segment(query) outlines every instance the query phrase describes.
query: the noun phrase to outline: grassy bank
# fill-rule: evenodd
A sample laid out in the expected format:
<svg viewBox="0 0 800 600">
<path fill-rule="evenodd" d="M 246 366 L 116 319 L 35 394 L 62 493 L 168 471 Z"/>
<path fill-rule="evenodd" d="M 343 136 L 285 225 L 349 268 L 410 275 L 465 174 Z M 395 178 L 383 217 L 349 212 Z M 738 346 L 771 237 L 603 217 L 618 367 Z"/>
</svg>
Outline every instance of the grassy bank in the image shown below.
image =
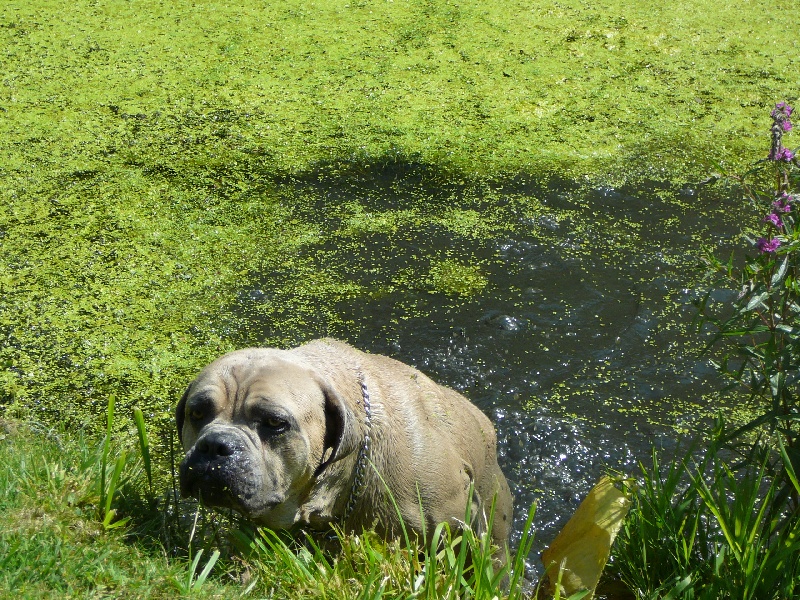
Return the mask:
<svg viewBox="0 0 800 600">
<path fill-rule="evenodd" d="M 0 475 L 0 598 L 98 598 L 103 597 L 174 598 L 177 591 L 175 580 L 181 581 L 185 566 L 166 560 L 164 549 L 133 543 L 118 532 L 106 532 L 97 518 L 99 461 L 96 440 L 62 428 L 31 429 L 24 424 L 2 421 L 0 425 L 0 456 L 3 466 Z M 139 509 L 134 530 L 148 524 L 152 531 L 158 528 L 144 522 L 148 511 Z"/>
<path fill-rule="evenodd" d="M 155 495 L 147 491 L 146 466 L 134 450 L 113 442 L 106 462 L 101 443 L 60 427 L 47 430 L 21 422 L 0 421 L 0 598 L 237 598 L 241 597 L 295 599 L 312 598 L 469 598 L 488 600 L 498 595 L 505 572 L 492 563 L 489 536 L 481 539 L 467 530 L 460 546 L 447 527 L 429 533 L 429 546 L 416 553 L 403 541 L 385 542 L 373 534 L 346 536 L 340 534 L 320 543 L 300 537 L 299 543 L 266 530 L 259 532 L 237 519 L 204 511 L 194 503 L 176 501 L 174 489 Z M 521 566 L 529 549 L 524 539 L 518 559 L 514 559 L 517 576 L 510 576 L 504 589 L 509 598 L 520 598 L 523 586 Z M 102 474 L 110 475 L 117 457 L 132 450 L 115 488 Z M 112 493 L 115 514 L 107 519 L 103 495 Z M 465 567 L 468 549 L 474 568 Z"/>
</svg>

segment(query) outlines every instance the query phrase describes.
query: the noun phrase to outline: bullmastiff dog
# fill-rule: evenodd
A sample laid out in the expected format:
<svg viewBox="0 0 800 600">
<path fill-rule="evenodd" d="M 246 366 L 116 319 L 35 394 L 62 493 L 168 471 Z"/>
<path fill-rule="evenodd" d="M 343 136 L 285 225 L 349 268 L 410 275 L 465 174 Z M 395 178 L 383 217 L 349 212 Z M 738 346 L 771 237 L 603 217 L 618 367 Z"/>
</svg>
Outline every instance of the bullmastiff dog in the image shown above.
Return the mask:
<svg viewBox="0 0 800 600">
<path fill-rule="evenodd" d="M 278 530 L 298 525 L 314 530 L 324 530 L 336 522 L 348 532 L 370 527 L 385 537 L 399 537 L 401 517 L 407 529 L 420 536 L 445 520 L 458 530 L 463 524 L 469 499 L 472 525 L 479 532 L 485 530 L 487 514 L 494 498 L 495 514 L 492 532 L 493 542 L 502 549 L 506 547 L 512 519 L 512 496 L 496 457 L 496 435 L 490 420 L 463 396 L 436 383 L 416 369 L 387 357 L 365 353 L 339 341 L 324 338 L 290 350 L 251 348 L 228 353 L 207 366 L 188 387 L 176 408 L 177 428 L 186 454 L 180 465 L 181 494 L 200 498 L 205 505 L 233 508 L 257 524 Z"/>
</svg>

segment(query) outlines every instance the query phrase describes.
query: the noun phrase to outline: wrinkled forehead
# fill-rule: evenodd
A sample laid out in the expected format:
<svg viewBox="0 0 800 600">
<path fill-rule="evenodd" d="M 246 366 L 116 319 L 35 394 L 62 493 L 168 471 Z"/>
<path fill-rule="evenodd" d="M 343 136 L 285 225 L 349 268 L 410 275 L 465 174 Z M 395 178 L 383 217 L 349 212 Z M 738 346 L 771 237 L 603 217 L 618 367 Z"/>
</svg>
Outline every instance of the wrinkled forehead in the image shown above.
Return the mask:
<svg viewBox="0 0 800 600">
<path fill-rule="evenodd" d="M 321 390 L 313 371 L 308 367 L 294 360 L 286 352 L 272 349 L 247 349 L 230 353 L 211 363 L 200 373 L 191 386 L 191 395 L 195 395 L 203 392 L 228 399 L 241 401 L 253 397 L 270 400 L 291 399 L 302 396 L 321 395 Z"/>
</svg>

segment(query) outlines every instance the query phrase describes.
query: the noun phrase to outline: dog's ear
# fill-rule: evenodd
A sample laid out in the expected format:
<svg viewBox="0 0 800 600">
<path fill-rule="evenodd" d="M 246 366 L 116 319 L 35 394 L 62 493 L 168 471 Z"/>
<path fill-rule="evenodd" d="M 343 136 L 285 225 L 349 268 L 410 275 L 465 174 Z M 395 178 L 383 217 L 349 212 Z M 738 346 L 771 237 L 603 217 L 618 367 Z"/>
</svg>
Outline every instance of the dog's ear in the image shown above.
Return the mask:
<svg viewBox="0 0 800 600">
<path fill-rule="evenodd" d="M 315 472 L 317 476 L 329 465 L 343 458 L 359 449 L 361 438 L 354 420 L 354 416 L 342 397 L 329 383 L 322 381 L 321 386 L 325 399 L 325 429 L 323 455 L 324 459 Z"/>
<path fill-rule="evenodd" d="M 182 436 L 182 431 L 184 423 L 185 417 L 185 407 L 189 394 L 190 387 L 187 387 L 176 408 L 175 413 L 176 423 L 179 440 L 181 444 L 183 443 Z"/>
</svg>

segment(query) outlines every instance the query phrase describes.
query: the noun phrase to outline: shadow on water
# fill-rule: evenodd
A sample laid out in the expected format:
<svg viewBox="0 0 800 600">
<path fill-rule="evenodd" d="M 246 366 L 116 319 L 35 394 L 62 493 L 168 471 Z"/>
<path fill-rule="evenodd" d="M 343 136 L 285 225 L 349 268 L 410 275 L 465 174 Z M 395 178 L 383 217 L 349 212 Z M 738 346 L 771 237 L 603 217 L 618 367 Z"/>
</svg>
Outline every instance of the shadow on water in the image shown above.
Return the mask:
<svg viewBox="0 0 800 600">
<path fill-rule="evenodd" d="M 724 251 L 740 228 L 741 216 L 732 214 L 731 192 L 692 186 L 676 189 L 654 182 L 634 188 L 613 189 L 562 181 L 539 182 L 522 177 L 495 184 L 453 184 L 437 187 L 423 166 L 405 165 L 400 168 L 382 168 L 334 179 L 314 177 L 287 182 L 282 192 L 293 219 L 315 225 L 320 233 L 274 269 L 254 275 L 252 286 L 242 291 L 237 311 L 244 323 L 241 343 L 291 344 L 330 334 L 368 351 L 386 354 L 417 367 L 438 381 L 464 393 L 491 417 L 498 430 L 501 465 L 512 483 L 518 509 L 513 543 L 518 540 L 526 508 L 537 499 L 537 540 L 541 546 L 550 540 L 606 468 L 638 474 L 637 461 L 648 458 L 651 446 L 670 447 L 698 415 L 708 414 L 705 397 L 720 385 L 706 360 L 696 354 L 702 340 L 686 329 L 694 314 L 692 290 L 699 280 L 699 247 L 703 242 Z M 478 283 L 465 290 L 437 283 L 435 271 L 442 263 L 478 276 Z M 309 272 L 346 285 L 347 293 L 329 293 L 308 285 Z"/>
</svg>

